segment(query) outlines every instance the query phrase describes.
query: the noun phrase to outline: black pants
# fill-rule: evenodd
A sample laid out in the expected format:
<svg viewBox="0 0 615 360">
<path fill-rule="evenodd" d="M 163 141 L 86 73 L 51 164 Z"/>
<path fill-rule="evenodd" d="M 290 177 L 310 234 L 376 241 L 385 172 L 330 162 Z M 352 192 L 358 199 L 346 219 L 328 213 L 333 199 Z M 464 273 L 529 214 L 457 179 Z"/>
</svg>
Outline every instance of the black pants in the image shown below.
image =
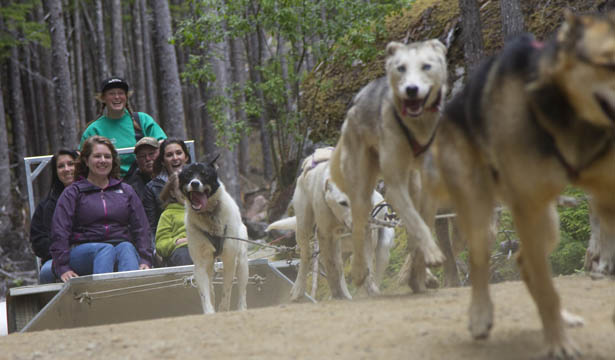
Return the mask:
<svg viewBox="0 0 615 360">
<path fill-rule="evenodd" d="M 189 253 L 188 246 L 181 246 L 183 247 L 176 248 L 173 252 L 169 258 L 165 259 L 167 266 L 176 266 L 189 265 L 194 264 L 192 260 Z"/>
</svg>

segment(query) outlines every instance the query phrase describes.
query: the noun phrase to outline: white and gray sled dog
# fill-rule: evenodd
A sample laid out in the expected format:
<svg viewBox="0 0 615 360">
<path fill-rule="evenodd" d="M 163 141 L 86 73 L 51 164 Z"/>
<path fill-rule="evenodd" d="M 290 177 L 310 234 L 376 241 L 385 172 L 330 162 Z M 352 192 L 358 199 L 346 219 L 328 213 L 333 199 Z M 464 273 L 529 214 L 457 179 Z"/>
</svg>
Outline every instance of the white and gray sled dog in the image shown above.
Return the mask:
<svg viewBox="0 0 615 360">
<path fill-rule="evenodd" d="M 417 250 L 418 258 L 428 265 L 438 265 L 445 259 L 428 227 L 421 217 L 411 198 L 410 188 L 413 184 L 411 176 L 414 170 L 419 168 L 421 157 L 425 154 L 434 138 L 438 124 L 440 113 L 447 91 L 446 47 L 437 39 L 407 44 L 396 42 L 389 43 L 386 48 L 386 75 L 369 83 L 355 97 L 343 124 L 340 137 L 331 160 L 330 168 L 332 180 L 349 198 L 353 220 L 352 227 L 352 240 L 354 247 L 352 278 L 357 286 L 366 283 L 369 294 L 379 293 L 374 281 L 370 255 L 365 246 L 368 242 L 366 235 L 366 227 L 371 206 L 371 194 L 378 179 L 382 176 L 386 189 L 385 197 L 407 229 L 409 251 Z M 416 279 L 418 283 L 426 279 Z"/>
<path fill-rule="evenodd" d="M 204 313 L 214 313 L 214 289 L 213 285 L 214 269 L 214 262 L 217 257 L 221 258 L 223 265 L 223 293 L 218 307 L 218 311 L 229 311 L 234 278 L 237 277 L 238 310 L 246 310 L 246 288 L 248 281 L 248 267 L 247 246 L 246 242 L 232 239 L 225 240 L 225 236 L 243 239 L 248 239 L 246 226 L 242 222 L 240 211 L 238 206 L 233 199 L 226 191 L 224 186 L 218 178 L 214 164 L 215 160 L 210 163 L 194 163 L 185 167 L 179 175 L 179 186 L 185 198 L 185 226 L 187 235 L 189 252 L 194 264 L 194 275 L 200 294 Z"/>
<path fill-rule="evenodd" d="M 343 235 L 351 229 L 352 219 L 348 199 L 335 185 L 330 179 L 329 170 L 329 160 L 334 148 L 323 148 L 317 150 L 303 161 L 301 172 L 297 180 L 292 202 L 295 213 L 294 217 L 284 218 L 269 225 L 267 231 L 276 229 L 281 230 L 295 230 L 301 258 L 297 277 L 291 291 L 291 301 L 300 300 L 306 289 L 306 283 L 312 253 L 310 245 L 310 240 L 316 231 L 321 257 L 326 269 L 328 283 L 333 297 L 351 299 L 343 273 L 343 254 L 348 254 L 352 252 L 352 246 L 349 241 L 344 241 Z M 389 262 L 390 249 L 393 245 L 394 229 L 385 227 L 371 230 L 370 234 L 372 241 L 369 251 L 375 251 L 375 280 L 378 285 Z M 384 201 L 381 194 L 376 191 L 372 190 L 370 203 L 372 208 Z M 382 208 L 376 213 L 377 218 L 384 221 L 386 209 Z"/>
</svg>

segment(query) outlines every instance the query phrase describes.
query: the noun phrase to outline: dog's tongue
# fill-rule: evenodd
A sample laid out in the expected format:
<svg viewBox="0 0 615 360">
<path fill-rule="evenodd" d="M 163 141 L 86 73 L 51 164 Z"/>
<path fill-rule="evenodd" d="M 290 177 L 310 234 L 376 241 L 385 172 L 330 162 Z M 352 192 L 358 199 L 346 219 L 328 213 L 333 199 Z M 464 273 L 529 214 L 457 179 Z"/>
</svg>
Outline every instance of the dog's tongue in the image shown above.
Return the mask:
<svg viewBox="0 0 615 360">
<path fill-rule="evenodd" d="M 421 108 L 423 105 L 423 100 L 406 100 L 404 103 L 405 107 L 409 109 L 411 114 L 415 114 L 421 112 Z"/>
<path fill-rule="evenodd" d="M 403 104 L 402 115 L 405 116 L 409 113 L 411 114 L 409 115 L 416 115 L 416 114 L 421 112 L 422 108 L 423 102 L 422 100 L 405 100 Z"/>
<path fill-rule="evenodd" d="M 204 193 L 196 192 L 190 192 L 190 199 L 191 205 L 194 210 L 199 210 L 206 207 L 207 205 L 207 201 L 208 201 L 207 197 Z"/>
</svg>

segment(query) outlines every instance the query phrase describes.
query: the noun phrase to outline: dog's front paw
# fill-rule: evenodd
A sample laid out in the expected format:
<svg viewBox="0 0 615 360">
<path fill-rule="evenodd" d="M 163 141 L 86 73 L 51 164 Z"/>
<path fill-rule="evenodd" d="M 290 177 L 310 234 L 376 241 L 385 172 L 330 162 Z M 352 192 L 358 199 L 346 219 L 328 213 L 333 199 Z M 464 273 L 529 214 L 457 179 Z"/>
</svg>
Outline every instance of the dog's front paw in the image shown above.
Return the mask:
<svg viewBox="0 0 615 360">
<path fill-rule="evenodd" d="M 490 331 L 493 326 L 493 306 L 490 300 L 485 304 L 472 301 L 470 308 L 470 318 L 469 329 L 473 338 L 477 340 L 489 338 Z"/>
<path fill-rule="evenodd" d="M 298 285 L 296 281 L 291 290 L 291 294 L 290 299 L 293 302 L 297 302 L 302 299 L 305 293 L 305 289 L 302 285 Z"/>
<path fill-rule="evenodd" d="M 365 286 L 368 296 L 376 296 L 380 295 L 380 291 L 374 280 L 371 275 L 369 276 L 368 276 L 365 282 Z"/>
<path fill-rule="evenodd" d="M 426 276 L 425 283 L 426 287 L 431 289 L 435 289 L 439 288 L 440 284 L 438 278 L 429 271 L 429 269 L 426 269 Z"/>
<path fill-rule="evenodd" d="M 429 266 L 437 266 L 442 264 L 446 258 L 439 248 L 436 243 L 432 240 L 420 249 L 423 251 L 426 265 Z"/>
<path fill-rule="evenodd" d="M 548 344 L 547 354 L 546 358 L 556 360 L 572 360 L 580 358 L 581 354 L 577 347 L 571 340 L 566 340 L 561 343 L 555 344 Z"/>
<path fill-rule="evenodd" d="M 584 321 L 583 317 L 577 315 L 569 312 L 564 309 L 562 309 L 561 314 L 565 325 L 569 327 L 579 327 L 584 326 Z"/>
</svg>

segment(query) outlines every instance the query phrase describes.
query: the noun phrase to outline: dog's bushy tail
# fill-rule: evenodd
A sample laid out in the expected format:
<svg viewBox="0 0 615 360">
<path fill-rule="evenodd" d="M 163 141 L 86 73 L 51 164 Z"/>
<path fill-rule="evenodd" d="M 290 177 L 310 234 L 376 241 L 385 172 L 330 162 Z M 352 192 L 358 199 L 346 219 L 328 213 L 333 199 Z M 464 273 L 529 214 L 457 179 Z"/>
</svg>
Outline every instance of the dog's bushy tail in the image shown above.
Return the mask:
<svg viewBox="0 0 615 360">
<path fill-rule="evenodd" d="M 331 157 L 329 165 L 331 178 L 335 184 L 343 193 L 347 193 L 341 168 L 341 163 L 343 134 L 342 132 L 342 136 L 339 140 Z"/>
<path fill-rule="evenodd" d="M 290 217 L 279 220 L 271 224 L 266 228 L 266 232 L 268 232 L 272 230 L 291 230 L 296 231 L 296 217 L 292 216 L 294 217 Z"/>
</svg>

